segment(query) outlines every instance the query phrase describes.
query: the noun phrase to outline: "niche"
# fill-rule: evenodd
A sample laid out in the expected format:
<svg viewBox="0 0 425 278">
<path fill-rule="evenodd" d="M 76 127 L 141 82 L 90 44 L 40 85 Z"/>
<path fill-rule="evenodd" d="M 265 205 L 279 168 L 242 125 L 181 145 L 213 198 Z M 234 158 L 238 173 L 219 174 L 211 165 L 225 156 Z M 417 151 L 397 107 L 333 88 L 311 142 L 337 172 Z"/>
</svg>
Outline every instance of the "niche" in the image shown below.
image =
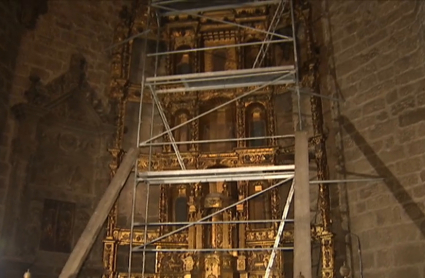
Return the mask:
<svg viewBox="0 0 425 278">
<path fill-rule="evenodd" d="M 202 183 L 201 186 L 204 200 L 204 202 L 206 198 L 220 199 L 221 203 L 220 204 L 213 202 L 212 203 L 208 202 L 208 205 L 205 205 L 205 214 L 208 215 L 214 213 L 220 209 L 238 200 L 237 182 L 209 182 L 207 183 Z M 236 208 L 234 207 L 213 216 L 207 221 L 212 225 L 203 225 L 204 237 L 204 246 L 207 248 L 214 248 L 213 242 L 216 241 L 217 237 L 222 237 L 223 230 L 222 227 L 225 226 L 221 223 L 216 225 L 216 228 L 214 229 L 213 225 L 215 221 L 230 220 L 232 215 L 236 215 Z M 222 169 L 229 168 L 223 165 L 217 164 L 207 169 Z M 237 229 L 232 229 L 232 238 L 236 238 L 237 234 L 234 234 Z"/>
<path fill-rule="evenodd" d="M 40 249 L 46 251 L 68 253 L 72 250 L 72 244 L 74 224 L 76 207 L 75 203 L 46 199 L 44 205 L 42 219 L 42 231 L 40 241 Z"/>
<path fill-rule="evenodd" d="M 246 113 L 245 117 L 246 121 L 246 133 L 247 137 L 263 137 L 267 136 L 267 131 L 266 112 L 264 106 L 258 103 L 254 103 L 249 105 L 246 109 Z M 267 145 L 267 141 L 264 137 L 263 139 L 250 140 L 246 143 L 248 147 L 262 147 Z"/>
<path fill-rule="evenodd" d="M 188 220 L 188 200 L 186 194 L 186 187 L 181 185 L 178 189 L 178 195 L 174 203 L 174 221 L 177 222 L 187 222 Z M 176 225 L 179 226 L 181 225 Z"/>
<path fill-rule="evenodd" d="M 192 52 L 187 51 L 189 52 L 183 52 L 174 54 L 174 59 L 175 71 L 173 71 L 177 74 L 188 74 L 193 73 L 193 57 Z M 179 51 L 190 50 L 191 48 L 190 46 L 186 45 L 182 45 L 175 50 Z"/>
<path fill-rule="evenodd" d="M 181 127 L 173 131 L 174 138 L 176 142 L 189 141 L 190 139 L 190 131 L 189 124 L 186 124 Z M 174 126 L 177 126 L 188 121 L 189 119 L 189 113 L 187 110 L 181 109 L 183 110 L 178 110 L 174 115 Z M 188 151 L 189 149 L 189 145 L 187 144 L 180 144 L 182 145 L 178 145 L 179 150 L 183 152 Z"/>
<path fill-rule="evenodd" d="M 275 65 L 278 66 L 293 65 L 295 61 L 294 58 L 294 47 L 293 42 L 281 42 L 279 43 L 274 43 L 273 46 L 275 50 Z M 292 29 L 292 25 L 287 25 L 275 31 L 279 34 L 284 36 L 293 37 Z M 280 40 L 283 38 L 278 37 L 275 39 Z"/>
<path fill-rule="evenodd" d="M 200 118 L 199 122 L 200 132 L 200 140 L 209 140 L 226 139 L 235 138 L 236 109 L 234 104 L 229 104 L 206 115 Z M 235 146 L 236 148 L 236 141 L 229 141 L 231 142 L 204 143 L 200 145 L 200 150 L 206 152 L 221 152 L 232 151 Z M 215 98 L 200 106 L 200 112 L 202 113 L 206 112 L 215 107 L 228 101 L 229 99 Z"/>
<path fill-rule="evenodd" d="M 245 46 L 243 51 L 244 53 L 244 68 L 247 69 L 248 69 L 252 68 L 260 50 L 261 46 L 261 44 L 255 44 L 257 45 L 253 45 Z M 248 43 L 260 42 L 259 40 L 253 39 L 251 40 L 249 40 Z"/>
<path fill-rule="evenodd" d="M 170 230 L 175 229 L 184 225 L 180 222 L 188 222 L 189 217 L 188 216 L 188 206 L 187 189 L 185 185 L 181 185 L 177 186 L 172 185 L 168 187 L 169 193 L 169 199 L 167 200 L 168 214 L 168 221 L 177 223 L 173 226 L 169 226 L 165 230 Z"/>
<path fill-rule="evenodd" d="M 270 192 L 265 192 L 253 198 L 248 201 L 248 211 L 250 220 L 264 220 L 264 223 L 251 223 L 249 228 L 256 229 L 260 229 L 267 228 L 271 226 L 271 224 L 267 223 L 265 220 L 271 219 L 271 213 Z M 250 196 L 263 190 L 267 187 L 265 183 L 261 182 L 250 182 L 248 188 L 248 192 L 249 196 Z"/>
<path fill-rule="evenodd" d="M 150 40 L 146 41 L 140 38 L 135 38 L 132 44 L 131 56 L 130 67 L 129 79 L 131 83 L 136 84 L 140 84 L 143 78 L 143 75 L 150 77 L 154 75 L 155 71 L 155 65 L 156 57 L 149 57 L 145 56 L 156 52 L 156 41 Z M 161 50 L 161 51 L 164 45 L 160 44 Z M 142 71 L 145 66 L 145 72 Z M 145 51 L 145 45 L 146 47 L 146 54 Z"/>
<path fill-rule="evenodd" d="M 217 49 L 212 52 L 212 59 L 213 71 L 222 71 L 226 70 L 226 62 L 227 58 L 226 49 Z"/>
</svg>

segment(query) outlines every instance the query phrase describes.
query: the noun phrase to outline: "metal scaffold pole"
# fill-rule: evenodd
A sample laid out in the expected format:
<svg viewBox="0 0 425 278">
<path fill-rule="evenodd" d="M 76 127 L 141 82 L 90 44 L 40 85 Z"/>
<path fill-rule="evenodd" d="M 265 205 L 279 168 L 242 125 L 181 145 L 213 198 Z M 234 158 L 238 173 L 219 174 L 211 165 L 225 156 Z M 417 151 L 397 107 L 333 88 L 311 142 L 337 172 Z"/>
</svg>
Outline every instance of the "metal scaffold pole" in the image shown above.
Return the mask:
<svg viewBox="0 0 425 278">
<path fill-rule="evenodd" d="M 156 238 L 147 240 L 148 226 L 175 225 L 177 223 L 147 223 L 149 205 L 146 204 L 145 223 L 136 223 L 132 214 L 132 232 L 136 227 L 144 227 L 143 244 L 134 247 L 131 243 L 131 252 L 143 252 L 142 278 L 145 276 L 146 252 L 212 252 L 212 248 L 183 249 L 173 248 L 147 249 L 148 246 L 153 246 L 168 237 L 196 225 L 209 225 L 205 222 L 213 217 L 282 185 L 294 178 L 294 165 L 281 165 L 258 167 L 254 166 L 223 169 L 186 169 L 183 159 L 178 146 L 184 144 L 202 144 L 220 142 L 259 140 L 254 137 L 220 139 L 210 140 L 176 141 L 174 137 L 174 131 L 226 106 L 271 86 L 296 84 L 297 66 L 292 65 L 276 67 L 259 67 L 265 59 L 270 44 L 277 43 L 292 43 L 295 38 L 275 33 L 275 31 L 285 9 L 288 5 L 288 0 L 273 0 L 238 4 L 232 8 L 266 5 L 277 5 L 267 31 L 258 29 L 251 26 L 219 19 L 207 16 L 202 12 L 229 8 L 229 5 L 217 6 L 201 9 L 177 10 L 166 5 L 179 2 L 181 0 L 155 1 L 151 4 L 150 9 L 160 10 L 168 14 L 185 14 L 238 28 L 242 28 L 265 35 L 264 40 L 260 42 L 249 42 L 238 46 L 261 44 L 261 49 L 257 56 L 252 69 L 229 70 L 220 72 L 206 72 L 161 76 L 157 76 L 157 62 L 159 56 L 190 52 L 197 52 L 230 47 L 233 45 L 195 48 L 186 51 L 178 50 L 158 53 L 146 55 L 157 58 L 154 77 L 145 77 L 142 86 L 142 96 L 145 88 L 149 88 L 152 96 L 152 101 L 156 106 L 164 126 L 164 131 L 156 135 L 151 132 L 150 138 L 142 142 L 138 139 L 138 148 L 149 147 L 148 166 L 147 172 L 138 172 L 136 177 L 137 183 L 144 183 L 148 187 L 154 185 L 193 184 L 207 182 L 212 182 L 270 180 L 282 180 L 262 190 L 192 222 L 177 222 L 179 227 L 167 233 L 161 234 Z M 250 88 L 246 91 L 225 102 L 197 115 L 181 124 L 170 126 L 161 103 L 161 95 L 168 94 L 198 92 L 210 90 L 221 90 L 236 88 Z M 271 255 L 266 275 L 270 275 L 277 252 L 294 249 L 290 247 L 279 247 L 280 242 L 286 223 L 293 221 L 287 217 L 294 192 L 294 183 L 292 183 L 281 220 L 264 220 L 273 223 L 280 223 L 274 245 L 269 247 L 237 248 L 222 248 L 214 251 L 228 252 L 271 251 Z M 152 171 L 151 167 L 153 146 L 163 146 L 171 145 L 181 169 L 182 170 Z M 276 136 L 266 136 L 262 139 L 277 138 L 293 138 L 295 135 L 280 135 Z M 216 223 L 238 224 L 245 221 L 227 220 L 229 221 L 216 221 Z M 165 135 L 169 137 L 170 142 L 154 142 Z M 246 223 L 257 223 L 247 219 Z M 141 99 L 140 110 L 142 110 L 143 100 Z M 145 198 L 149 199 L 149 189 Z M 130 267 L 128 276 L 132 277 Z M 133 242 L 133 233 L 129 241 Z M 142 128 L 139 124 L 139 135 Z"/>
<path fill-rule="evenodd" d="M 278 259 L 283 251 L 294 251 L 293 269 L 295 277 L 312 278 L 311 232 L 310 215 L 310 187 L 353 182 L 380 181 L 381 179 L 326 180 L 328 176 L 323 174 L 327 166 L 324 136 L 320 140 L 321 161 L 317 163 L 317 180 L 309 180 L 309 138 L 303 120 L 301 94 L 340 101 L 300 88 L 296 22 L 293 0 L 250 0 L 228 3 L 211 1 L 202 7 L 192 5 L 180 10 L 176 4 L 203 2 L 209 1 L 167 0 L 150 0 L 147 11 L 143 10 L 143 29 L 107 49 L 126 43 L 132 49 L 133 40 L 143 36 L 142 64 L 136 145 L 138 149 L 130 149 L 125 155 L 115 175 L 106 190 L 58 278 L 76 278 L 107 217 L 129 177 L 134 174 L 131 202 L 130 229 L 125 229 L 121 237 L 110 239 L 115 245 L 125 245 L 129 247 L 127 273 L 116 273 L 116 250 L 111 251 L 113 264 L 108 277 L 141 278 L 133 270 L 134 253 L 142 253 L 141 277 L 146 278 L 148 253 L 156 253 L 158 259 L 164 253 L 218 254 L 233 255 L 246 261 L 248 253 L 262 251 L 270 255 L 261 262 L 264 278 L 277 277 L 281 275 L 273 267 L 282 266 Z M 194 45 L 201 46 L 183 50 L 175 46 L 172 41 L 167 45 L 172 51 L 159 51 L 164 29 L 168 33 L 172 28 L 160 26 L 164 17 L 173 16 L 173 24 L 179 20 L 177 14 L 200 19 L 196 24 L 210 23 L 215 33 L 219 26 L 225 26 L 224 34 L 236 37 L 231 43 L 209 46 L 196 37 L 201 32 L 201 38 L 210 36 L 200 28 L 196 29 Z M 271 124 L 264 124 L 266 131 L 255 138 L 245 125 L 247 107 L 260 95 L 268 98 L 265 112 L 273 103 L 275 94 L 280 94 L 293 92 L 292 112 L 296 134 L 275 135 L 275 115 L 265 113 L 265 122 L 270 120 Z M 243 52 L 244 47 L 260 45 L 252 65 L 215 70 L 200 69 L 200 62 L 195 59 L 196 71 L 181 74 L 172 68 L 173 55 L 191 53 L 201 56 L 201 52 L 233 48 Z M 233 127 L 231 138 L 213 137 L 201 138 L 198 120 L 232 104 L 237 107 L 237 130 Z M 197 109 L 185 122 L 173 120 L 175 113 L 167 110 L 174 96 L 184 96 Z M 289 65 L 272 66 L 270 56 L 272 44 L 292 44 L 294 57 Z M 175 209 L 175 191 L 171 191 L 172 198 L 162 192 L 163 188 L 181 191 L 181 185 L 188 216 L 185 221 L 171 221 L 178 216 L 166 215 Z M 234 231 L 241 237 L 248 238 L 248 225 L 270 223 L 266 241 L 254 234 L 252 242 L 229 239 Z M 250 218 L 252 199 L 269 194 L 269 216 Z M 238 9 L 245 8 L 261 10 L 254 22 L 241 18 L 216 15 L 215 11 L 231 10 L 238 14 Z M 220 155 L 199 151 L 197 147 L 203 144 L 241 142 L 229 152 L 219 151 Z M 161 187 L 159 220 L 152 223 L 150 211 L 156 185 Z M 219 247 L 213 245 L 213 231 L 219 223 L 237 228 L 223 228 L 220 235 L 226 234 L 228 241 Z M 323 228 L 330 235 L 330 206 L 328 201 L 321 213 Z M 199 103 L 206 99 L 203 94 L 210 96 L 210 92 L 224 100 L 212 107 L 204 108 Z M 291 23 L 292 37 L 277 33 L 278 26 L 284 17 Z M 287 223 L 294 223 L 293 247 L 286 246 L 286 233 Z M 145 94 L 148 90 L 151 95 L 152 115 L 144 117 Z M 259 41 L 240 41 L 235 34 L 258 33 Z M 189 124 L 196 131 L 180 140 L 177 130 Z M 146 36 L 154 30 L 157 32 L 155 53 L 148 53 L 148 40 L 154 40 L 154 36 Z M 290 186 L 285 205 L 279 201 L 279 187 Z M 160 56 L 166 56 L 167 75 L 158 75 Z M 251 159 L 244 151 L 256 154 L 252 151 L 267 149 L 261 154 L 272 158 Z M 222 204 L 205 205 L 206 193 L 218 197 Z M 295 139 L 295 144 L 282 147 L 275 144 L 277 138 Z M 148 57 L 155 57 L 155 64 L 152 76 L 148 76 L 147 63 Z M 186 229 L 193 239 L 185 243 L 172 239 L 184 234 Z M 162 120 L 163 130 L 154 135 L 156 116 Z M 204 244 L 203 228 L 211 229 L 209 246 Z M 325 273 L 332 273 L 334 266 L 324 257 Z M 322 107 L 318 105 L 311 105 L 313 129 L 317 128 L 314 109 Z M 259 14 L 266 22 L 264 30 L 256 27 Z M 259 146 L 244 143 L 261 140 L 272 142 Z M 333 246 L 322 243 L 322 250 L 333 252 Z M 156 153 L 155 147 L 166 146 L 167 151 Z M 293 219 L 288 218 L 292 204 L 295 210 Z M 253 275 L 245 268 L 241 278 Z M 314 132 L 314 136 L 323 135 L 322 127 Z M 178 149 L 182 145 L 191 145 L 190 150 Z M 141 184 L 145 185 L 145 194 L 140 194 Z M 319 191 L 324 201 L 330 196 Z M 138 28 L 135 23 L 130 29 L 134 32 Z M 258 181 L 265 181 L 265 185 L 257 186 Z M 144 219 L 137 221 L 135 212 Z M 228 183 L 236 186 L 228 191 Z M 148 154 L 140 150 L 149 147 Z M 278 162 L 286 161 L 288 152 L 290 163 Z M 149 140 L 140 134 L 147 135 L 149 129 Z M 221 167 L 209 168 L 205 165 L 212 165 Z M 230 156 L 233 163 L 226 164 Z M 217 159 L 223 153 L 224 160 Z M 186 192 L 188 186 L 191 190 L 190 194 Z M 180 38 L 187 36 L 179 33 Z M 272 198 L 275 205 L 270 205 Z"/>
<path fill-rule="evenodd" d="M 307 132 L 303 131 L 296 132 L 295 153 L 295 165 L 296 169 L 295 176 L 294 218 L 294 275 L 297 277 L 312 278 L 311 249 L 311 237 L 310 214 L 310 195 L 309 172 L 308 138 Z"/>
<path fill-rule="evenodd" d="M 282 237 L 286 222 L 287 223 L 287 219 L 289 212 L 290 207 L 294 193 L 294 187 L 295 179 L 294 179 L 291 185 L 285 206 L 283 211 L 282 216 L 273 247 L 268 264 L 266 268 L 266 270 L 264 278 L 269 278 L 274 265 L 275 260 L 277 253 L 280 249 L 279 250 L 279 245 Z"/>
</svg>

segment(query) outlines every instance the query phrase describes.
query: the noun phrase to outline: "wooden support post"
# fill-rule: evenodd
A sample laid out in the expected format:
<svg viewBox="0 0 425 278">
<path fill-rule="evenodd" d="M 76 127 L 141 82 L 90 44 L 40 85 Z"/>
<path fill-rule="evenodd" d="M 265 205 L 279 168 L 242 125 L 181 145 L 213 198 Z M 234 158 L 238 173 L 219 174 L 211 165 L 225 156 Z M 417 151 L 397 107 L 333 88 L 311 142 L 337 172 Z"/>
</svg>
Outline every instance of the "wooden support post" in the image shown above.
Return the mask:
<svg viewBox="0 0 425 278">
<path fill-rule="evenodd" d="M 312 278 L 311 247 L 310 205 L 309 171 L 308 138 L 306 131 L 297 131 L 295 138 L 295 184 L 294 207 L 294 278 Z"/>
<path fill-rule="evenodd" d="M 90 219 L 86 227 L 75 246 L 59 276 L 59 278 L 73 278 L 77 277 L 78 273 L 94 243 L 101 230 L 103 225 L 106 220 L 109 213 L 117 199 L 129 176 L 136 162 L 138 155 L 138 149 L 130 149 L 128 153 L 126 154 L 115 175 L 111 181 Z"/>
</svg>

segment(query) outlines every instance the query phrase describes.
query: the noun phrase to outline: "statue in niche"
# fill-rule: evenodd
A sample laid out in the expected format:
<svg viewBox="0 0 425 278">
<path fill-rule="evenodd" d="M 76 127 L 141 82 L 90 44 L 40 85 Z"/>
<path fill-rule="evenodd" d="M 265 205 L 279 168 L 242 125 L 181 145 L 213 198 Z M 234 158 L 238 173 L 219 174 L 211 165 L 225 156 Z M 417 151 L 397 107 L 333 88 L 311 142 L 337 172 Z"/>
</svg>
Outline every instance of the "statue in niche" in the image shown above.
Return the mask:
<svg viewBox="0 0 425 278">
<path fill-rule="evenodd" d="M 178 188 L 178 196 L 175 200 L 174 207 L 174 221 L 177 222 L 187 222 L 188 220 L 188 200 L 186 194 L 186 190 L 184 186 L 182 186 Z M 178 225 L 176 226 L 180 226 L 182 225 Z"/>
<path fill-rule="evenodd" d="M 186 124 L 181 127 L 175 130 L 174 135 L 175 139 L 177 142 L 188 141 L 189 139 L 189 128 L 187 124 Z M 176 113 L 175 126 L 182 124 L 188 121 L 188 114 L 184 112 L 179 112 L 181 113 Z M 188 144 L 181 144 L 183 145 L 179 145 L 179 150 L 183 152 L 188 151 Z"/>
<path fill-rule="evenodd" d="M 262 137 L 266 136 L 267 132 L 266 131 L 266 126 L 264 109 L 263 109 L 259 107 L 255 107 L 252 109 L 248 109 L 249 113 L 248 122 L 249 122 L 248 127 L 248 131 L 249 137 Z M 258 139 L 254 140 L 250 140 L 248 143 L 249 147 L 256 147 L 265 146 L 266 144 L 266 139 Z"/>
<path fill-rule="evenodd" d="M 181 57 L 181 58 L 176 67 L 176 73 L 179 74 L 188 74 L 192 73 L 192 69 L 191 65 L 190 56 L 188 53 L 184 53 Z"/>
</svg>

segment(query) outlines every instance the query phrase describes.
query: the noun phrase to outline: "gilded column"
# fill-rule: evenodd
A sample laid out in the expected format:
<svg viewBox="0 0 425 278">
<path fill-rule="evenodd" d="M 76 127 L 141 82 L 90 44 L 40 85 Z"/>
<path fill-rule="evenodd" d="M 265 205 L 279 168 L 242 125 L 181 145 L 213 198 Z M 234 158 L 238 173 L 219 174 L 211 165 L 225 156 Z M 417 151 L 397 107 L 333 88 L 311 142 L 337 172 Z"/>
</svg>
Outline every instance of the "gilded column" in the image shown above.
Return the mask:
<svg viewBox="0 0 425 278">
<path fill-rule="evenodd" d="M 236 135 L 237 133 L 237 138 L 244 138 L 246 137 L 245 132 L 245 106 L 243 101 L 242 100 L 238 100 L 236 103 L 237 111 L 237 119 L 236 117 L 237 124 L 236 128 L 237 130 Z M 237 142 L 237 147 L 239 148 L 243 148 L 247 146 L 247 142 L 242 140 Z"/>
<path fill-rule="evenodd" d="M 321 221 L 323 226 L 323 230 L 319 236 L 321 242 L 322 264 L 322 278 L 332 278 L 335 276 L 334 245 L 333 235 L 331 231 L 331 220 L 329 186 L 325 184 L 319 184 L 319 208 L 321 216 Z M 315 137 L 315 142 L 316 148 L 315 157 L 317 168 L 317 174 L 318 180 L 329 180 L 329 173 L 326 148 L 326 138 L 323 131 L 323 122 L 322 99 L 317 96 L 312 96 L 310 99 L 311 106 L 313 130 Z M 318 68 L 318 61 L 312 50 L 313 48 L 313 39 L 311 31 L 312 26 L 308 18 L 306 18 L 306 34 L 308 50 L 307 51 L 309 58 L 308 72 L 304 81 L 305 85 L 310 88 L 317 94 L 320 94 L 320 84 Z"/>
<path fill-rule="evenodd" d="M 111 72 L 110 93 L 110 101 L 116 108 L 117 116 L 115 140 L 113 148 L 108 150 L 112 156 L 112 160 L 109 165 L 111 178 L 114 176 L 120 164 L 124 153 L 122 149 L 122 142 L 124 131 L 124 121 L 126 105 L 126 96 L 128 81 L 128 68 L 129 62 L 128 60 L 130 48 L 129 42 L 113 47 Z M 117 239 L 113 236 L 116 229 L 117 215 L 117 205 L 115 204 L 109 214 L 107 220 L 106 236 L 103 242 L 103 260 L 104 272 L 102 277 L 109 278 L 116 276 L 117 245 Z M 121 12 L 121 20 L 115 31 L 114 43 L 118 44 L 122 42 L 129 36 L 131 21 L 131 15 L 127 9 L 123 8 Z"/>
<path fill-rule="evenodd" d="M 268 120 L 267 118 L 268 126 L 268 130 L 267 135 L 270 136 L 274 136 L 275 134 L 275 126 L 274 109 L 273 104 L 274 102 L 272 93 L 270 93 L 267 98 L 267 102 L 266 104 L 267 112 Z M 269 138 L 268 141 L 269 146 L 276 146 L 276 139 L 274 138 Z"/>
<path fill-rule="evenodd" d="M 238 252 L 237 263 L 237 270 L 240 274 L 240 278 L 248 278 L 248 275 L 246 267 L 246 252 Z M 235 243 L 237 248 L 246 248 L 246 228 L 247 224 L 241 223 L 239 226 L 238 237 L 237 237 L 239 241 Z M 237 205 L 236 209 L 237 213 L 237 219 L 240 221 L 247 220 L 247 202 Z M 238 189 L 238 200 L 242 200 L 247 197 L 247 189 L 248 185 L 246 181 L 241 181 L 237 183 Z"/>
<path fill-rule="evenodd" d="M 190 125 L 191 127 L 191 139 L 192 141 L 196 141 L 199 140 L 199 119 L 192 121 Z M 199 107 L 198 100 L 194 100 L 193 102 L 192 100 L 192 109 L 193 113 L 192 117 L 196 117 L 198 115 L 199 111 Z M 190 146 L 190 151 L 194 152 L 199 150 L 198 146 L 200 145 L 198 144 L 193 144 L 193 142 Z"/>
</svg>

